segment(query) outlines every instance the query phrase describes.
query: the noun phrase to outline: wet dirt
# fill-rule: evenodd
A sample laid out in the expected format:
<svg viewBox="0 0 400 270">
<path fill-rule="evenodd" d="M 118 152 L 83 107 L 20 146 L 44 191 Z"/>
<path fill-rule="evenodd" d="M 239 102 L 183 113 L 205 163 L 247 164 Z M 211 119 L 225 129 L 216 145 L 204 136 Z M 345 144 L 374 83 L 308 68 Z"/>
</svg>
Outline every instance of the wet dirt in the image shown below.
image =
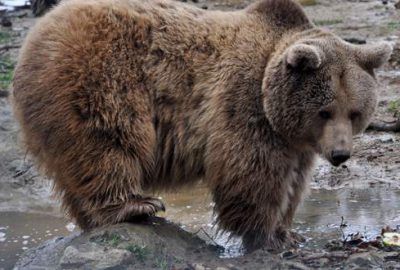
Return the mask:
<svg viewBox="0 0 400 270">
<path fill-rule="evenodd" d="M 392 133 L 367 132 L 355 138 L 354 157 L 344 165 L 338 168 L 334 168 L 322 159 L 318 160 L 311 186 L 310 195 L 299 209 L 293 228 L 307 238 L 304 248 L 323 247 L 330 239 L 341 239 L 348 234 L 359 232 L 372 239 L 378 235 L 382 226 L 388 225 L 395 227 L 400 224 L 400 135 Z M 6 98 L 0 98 L 0 268 L 10 268 L 25 248 L 29 248 L 46 239 L 71 233 L 66 227 L 70 222 L 60 211 L 58 201 L 51 196 L 51 182 L 40 176 L 25 153 L 18 146 L 18 128 L 12 116 L 10 106 Z M 316 25 L 329 29 L 344 38 L 369 43 L 386 39 L 395 45 L 400 43 L 400 10 L 394 8 L 394 0 L 385 5 L 381 1 L 365 0 L 361 1 L 327 0 L 317 0 L 316 5 L 304 7 Z M 215 242 L 226 247 L 222 257 L 237 256 L 241 254 L 239 238 L 228 241 L 226 235 L 215 236 L 215 228 L 213 227 L 212 202 L 206 189 L 201 186 L 187 190 L 179 191 L 175 194 L 159 194 L 167 203 L 167 211 L 165 215 L 168 219 L 181 224 L 184 229 L 197 234 L 202 238 L 211 243 Z M 381 84 L 379 105 L 374 120 L 394 121 L 394 116 L 388 109 L 390 102 L 400 98 L 400 71 L 398 67 L 388 64 L 376 74 Z M 22 40 L 35 20 L 28 11 L 19 11 L 11 13 L 12 28 L 1 27 L 0 32 L 11 36 L 5 40 L 0 38 L 1 44 L 21 44 Z M 188 2 L 209 9 L 234 9 L 246 6 L 250 1 L 233 0 L 213 1 L 200 1 Z M 16 61 L 18 48 L 0 52 L 0 56 Z"/>
</svg>

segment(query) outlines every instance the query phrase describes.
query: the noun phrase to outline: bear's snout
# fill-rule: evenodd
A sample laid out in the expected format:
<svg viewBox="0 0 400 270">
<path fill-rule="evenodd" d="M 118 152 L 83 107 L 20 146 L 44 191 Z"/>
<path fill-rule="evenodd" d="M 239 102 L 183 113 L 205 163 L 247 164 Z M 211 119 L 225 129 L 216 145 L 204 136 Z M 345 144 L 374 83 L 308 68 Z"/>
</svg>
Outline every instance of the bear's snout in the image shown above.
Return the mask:
<svg viewBox="0 0 400 270">
<path fill-rule="evenodd" d="M 346 150 L 333 150 L 331 153 L 330 161 L 332 165 L 337 166 L 338 166 L 346 161 L 350 158 L 350 151 Z"/>
</svg>

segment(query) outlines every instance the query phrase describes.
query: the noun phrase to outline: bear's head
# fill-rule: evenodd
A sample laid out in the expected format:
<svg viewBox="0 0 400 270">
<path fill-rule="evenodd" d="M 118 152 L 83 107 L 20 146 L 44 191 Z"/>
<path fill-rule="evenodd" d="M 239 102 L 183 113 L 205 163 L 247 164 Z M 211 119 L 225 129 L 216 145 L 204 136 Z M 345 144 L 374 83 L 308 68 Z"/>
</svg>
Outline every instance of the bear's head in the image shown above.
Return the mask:
<svg viewBox="0 0 400 270">
<path fill-rule="evenodd" d="M 263 96 L 263 104 L 267 117 L 273 129 L 289 143 L 299 147 L 311 147 L 336 166 L 347 160 L 352 155 L 352 137 L 365 129 L 369 122 L 377 104 L 377 83 L 374 70 L 384 64 L 390 56 L 392 50 L 390 45 L 386 43 L 371 45 L 354 45 L 346 42 L 332 34 L 321 33 L 309 38 L 300 38 L 293 42 L 287 42 L 279 47 L 272 56 L 266 68 L 262 86 Z"/>
</svg>

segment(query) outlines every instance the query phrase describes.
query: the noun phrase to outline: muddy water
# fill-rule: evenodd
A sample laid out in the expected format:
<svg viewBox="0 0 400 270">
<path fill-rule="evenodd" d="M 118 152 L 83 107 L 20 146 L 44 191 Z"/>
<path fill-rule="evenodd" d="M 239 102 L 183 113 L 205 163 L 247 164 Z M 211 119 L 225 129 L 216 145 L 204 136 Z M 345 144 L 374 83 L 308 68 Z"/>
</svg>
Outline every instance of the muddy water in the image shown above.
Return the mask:
<svg viewBox="0 0 400 270">
<path fill-rule="evenodd" d="M 20 255 L 26 250 L 36 246 L 44 241 L 60 236 L 65 236 L 71 233 L 75 229 L 75 225 L 63 218 L 42 214 L 37 214 L 18 212 L 0 212 L 0 269 L 11 269 Z"/>
<path fill-rule="evenodd" d="M 329 239 L 340 239 L 347 234 L 359 232 L 372 239 L 379 235 L 381 228 L 387 225 L 394 227 L 400 223 L 400 190 L 392 190 L 388 188 L 367 189 L 313 190 L 298 211 L 293 228 L 307 238 L 306 247 L 323 247 Z M 16 212 L 0 212 L 0 268 L 9 269 L 26 249 L 35 246 L 44 241 L 55 237 L 68 235 L 74 228 L 67 219 L 41 214 L 32 214 Z M 196 233 L 208 242 L 225 246 L 227 250 L 220 256 L 225 257 L 237 256 L 241 254 L 239 239 L 229 239 L 224 234 L 216 236 L 213 225 L 212 208 L 213 204 L 206 188 L 199 186 L 199 187 L 183 191 L 177 194 L 166 194 L 160 195 L 167 205 L 167 211 L 165 215 L 168 219 L 181 224 L 184 229 Z M 342 218 L 347 227 L 341 228 Z"/>
<path fill-rule="evenodd" d="M 394 190 L 387 188 L 359 189 L 349 189 L 327 190 L 317 189 L 312 191 L 304 203 L 300 206 L 295 218 L 293 229 L 307 238 L 306 247 L 323 247 L 331 239 L 341 239 L 350 234 L 359 232 L 369 239 L 373 239 L 379 234 L 382 227 L 387 225 L 394 227 L 400 224 L 400 190 Z M 239 239 L 228 240 L 226 235 L 215 236 L 215 228 L 213 228 L 212 203 L 206 189 L 200 187 L 183 194 L 170 194 L 163 197 L 169 207 L 166 214 L 168 218 L 176 222 L 180 222 L 185 229 L 195 232 L 208 241 L 217 243 L 226 247 L 225 253 L 220 255 L 229 257 L 241 254 Z"/>
</svg>

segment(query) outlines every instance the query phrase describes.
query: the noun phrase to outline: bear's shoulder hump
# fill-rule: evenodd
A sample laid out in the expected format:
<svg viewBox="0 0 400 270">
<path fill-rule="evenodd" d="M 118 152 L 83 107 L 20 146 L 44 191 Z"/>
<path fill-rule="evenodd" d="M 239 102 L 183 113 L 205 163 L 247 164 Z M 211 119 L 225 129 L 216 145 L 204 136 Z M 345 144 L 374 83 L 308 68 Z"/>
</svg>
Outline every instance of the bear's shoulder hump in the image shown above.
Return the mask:
<svg viewBox="0 0 400 270">
<path fill-rule="evenodd" d="M 290 28 L 307 27 L 305 28 L 311 27 L 311 23 L 300 4 L 293 0 L 260 0 L 255 3 L 251 5 L 246 10 L 251 13 L 257 13 L 264 17 L 277 26 L 289 29 Z"/>
</svg>

